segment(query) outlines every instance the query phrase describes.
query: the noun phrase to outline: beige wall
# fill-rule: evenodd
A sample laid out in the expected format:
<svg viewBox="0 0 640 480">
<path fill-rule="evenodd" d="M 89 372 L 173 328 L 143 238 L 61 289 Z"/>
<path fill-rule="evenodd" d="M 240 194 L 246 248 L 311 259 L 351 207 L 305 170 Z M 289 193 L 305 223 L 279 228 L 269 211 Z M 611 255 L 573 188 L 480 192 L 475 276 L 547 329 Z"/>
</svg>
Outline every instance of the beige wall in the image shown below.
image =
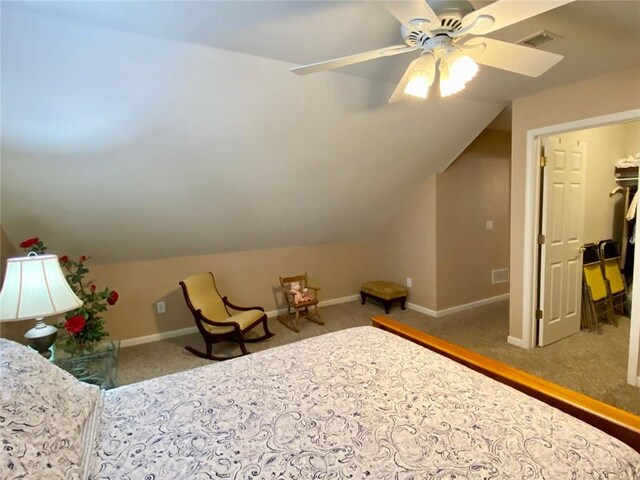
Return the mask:
<svg viewBox="0 0 640 480">
<path fill-rule="evenodd" d="M 509 267 L 509 214 L 511 133 L 503 131 L 485 130 L 444 173 L 437 175 L 437 206 L 436 210 L 437 254 L 437 306 L 440 310 L 508 293 L 509 283 L 491 284 L 491 270 Z M 493 221 L 493 230 L 486 230 L 486 220 Z"/>
<path fill-rule="evenodd" d="M 1 260 L 0 269 L 0 282 L 4 280 L 4 271 L 7 259 L 18 255 L 18 252 L 8 238 L 4 230 L 0 224 L 0 262 Z"/>
<path fill-rule="evenodd" d="M 524 232 L 527 131 L 553 125 L 640 108 L 640 67 L 635 67 L 585 81 L 547 91 L 531 96 L 515 100 L 513 104 L 512 158 L 511 177 L 511 242 L 510 329 L 510 336 L 522 340 L 523 302 L 525 293 L 523 280 L 524 264 Z"/>
<path fill-rule="evenodd" d="M 481 134 L 455 161 L 445 172 L 430 177 L 421 184 L 404 206 L 387 224 L 373 245 L 376 278 L 395 282 L 404 285 L 408 276 L 412 279 L 409 302 L 437 311 L 509 292 L 507 284 L 491 285 L 491 269 L 509 267 L 509 197 L 510 133 L 488 130 Z M 494 230 L 486 231 L 486 220 L 494 220 Z"/>
<path fill-rule="evenodd" d="M 412 287 L 410 291 L 409 302 L 431 309 L 436 309 L 436 177 L 433 175 L 422 182 L 403 207 L 391 219 L 385 226 L 378 237 L 373 243 L 373 262 L 375 266 L 374 275 L 375 279 L 390 281 L 405 285 L 407 277 L 412 278 Z"/>
<path fill-rule="evenodd" d="M 627 124 L 627 143 L 628 151 L 632 154 L 636 154 L 640 153 L 640 120 L 635 122 L 630 122 Z"/>
<path fill-rule="evenodd" d="M 251 251 L 122 263 L 90 267 L 90 276 L 95 279 L 99 288 L 106 286 L 120 293 L 120 301 L 105 314 L 107 331 L 115 338 L 127 339 L 194 326 L 194 321 L 185 304 L 178 282 L 191 274 L 207 271 L 214 273 L 219 291 L 235 304 L 244 306 L 261 305 L 268 311 L 283 307 L 277 304 L 280 294 L 278 276 L 308 272 L 310 283 L 321 288 L 320 299 L 332 299 L 358 294 L 361 283 L 371 276 L 368 244 L 354 243 Z M 166 313 L 157 315 L 155 303 L 159 301 L 166 301 Z"/>
</svg>

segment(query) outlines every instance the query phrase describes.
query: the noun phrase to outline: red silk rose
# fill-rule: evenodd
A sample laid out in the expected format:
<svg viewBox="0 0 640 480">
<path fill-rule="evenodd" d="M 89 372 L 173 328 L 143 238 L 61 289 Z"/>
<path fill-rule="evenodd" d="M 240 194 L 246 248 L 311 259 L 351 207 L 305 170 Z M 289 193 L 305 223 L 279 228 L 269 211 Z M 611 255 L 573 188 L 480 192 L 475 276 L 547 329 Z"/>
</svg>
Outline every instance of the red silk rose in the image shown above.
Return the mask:
<svg viewBox="0 0 640 480">
<path fill-rule="evenodd" d="M 119 297 L 118 293 L 115 290 L 111 292 L 111 293 L 107 299 L 107 303 L 110 305 L 115 305 Z"/>
<path fill-rule="evenodd" d="M 60 256 L 59 261 L 61 263 L 67 263 L 69 261 L 69 257 L 65 255 L 61 257 Z"/>
<path fill-rule="evenodd" d="M 20 245 L 21 248 L 29 248 L 36 244 L 40 241 L 38 237 L 33 237 L 22 242 Z"/>
<path fill-rule="evenodd" d="M 79 262 L 81 263 L 85 262 L 88 258 L 87 256 L 83 255 L 79 258 Z"/>
<path fill-rule="evenodd" d="M 73 335 L 79 333 L 84 329 L 86 322 L 85 318 L 82 315 L 78 314 L 66 320 L 65 324 L 65 328 L 69 333 Z"/>
<path fill-rule="evenodd" d="M 97 287 L 96 286 L 95 284 L 91 284 L 90 287 L 91 292 L 95 292 Z"/>
</svg>

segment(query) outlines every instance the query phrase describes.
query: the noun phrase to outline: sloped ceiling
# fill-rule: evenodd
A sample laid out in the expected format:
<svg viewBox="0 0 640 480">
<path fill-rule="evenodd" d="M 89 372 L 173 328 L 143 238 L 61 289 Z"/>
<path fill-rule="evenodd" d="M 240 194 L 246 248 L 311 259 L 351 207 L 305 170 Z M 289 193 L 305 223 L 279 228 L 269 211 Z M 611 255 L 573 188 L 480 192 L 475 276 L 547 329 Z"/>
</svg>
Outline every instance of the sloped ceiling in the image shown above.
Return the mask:
<svg viewBox="0 0 640 480">
<path fill-rule="evenodd" d="M 385 104 L 395 85 L 380 71 L 400 64 L 385 62 L 359 71 L 357 67 L 300 78 L 287 71 L 294 65 L 399 42 L 396 24 L 378 4 L 366 2 L 2 2 L 2 105 L 1 222 L 13 243 L 35 234 L 47 240 L 53 249 L 72 254 L 89 253 L 100 263 L 261 248 L 360 240 L 375 235 L 382 223 L 405 201 L 410 191 L 425 177 L 446 167 L 504 107 L 507 99 L 479 92 L 421 103 Z M 356 26 L 344 29 L 338 18 Z M 347 52 L 337 46 L 353 45 Z M 514 91 L 525 91 L 518 82 Z"/>
</svg>

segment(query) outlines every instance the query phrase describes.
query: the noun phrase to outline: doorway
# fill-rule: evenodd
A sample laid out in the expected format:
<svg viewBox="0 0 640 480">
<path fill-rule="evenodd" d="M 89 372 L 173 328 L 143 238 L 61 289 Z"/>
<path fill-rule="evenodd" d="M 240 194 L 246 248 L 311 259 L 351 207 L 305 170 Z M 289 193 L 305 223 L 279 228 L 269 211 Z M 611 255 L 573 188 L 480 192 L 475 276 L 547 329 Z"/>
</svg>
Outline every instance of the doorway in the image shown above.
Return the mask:
<svg viewBox="0 0 640 480">
<path fill-rule="evenodd" d="M 553 221 L 558 222 L 558 213 L 554 210 L 546 212 L 542 197 L 544 176 L 539 166 L 539 153 L 544 141 L 549 141 L 549 137 L 567 137 L 577 131 L 636 121 L 640 121 L 640 110 L 633 110 L 529 131 L 527 135 L 528 146 L 527 157 L 526 209 L 525 226 L 525 285 L 530 285 L 530 295 L 525 298 L 523 322 L 525 346 L 532 348 L 538 344 L 538 334 L 544 327 L 540 328 L 536 317 L 540 316 L 538 305 L 542 293 L 538 283 L 546 275 L 547 288 L 554 280 L 540 266 L 539 262 L 544 254 L 539 249 L 539 236 L 553 228 Z M 569 332 L 576 331 L 576 318 L 579 332 L 579 315 L 576 311 L 579 307 L 581 288 L 571 299 L 562 301 L 562 296 L 557 297 L 548 304 L 554 310 L 547 320 L 554 320 L 557 325 L 564 325 L 557 320 L 564 314 L 572 318 L 571 325 L 560 328 L 559 338 L 553 338 L 552 329 L 553 321 L 548 321 L 547 326 L 548 339 L 543 339 L 542 345 L 558 340 Z M 633 385 L 638 385 L 638 352 L 640 344 L 640 309 L 636 309 L 631 315 L 627 382 Z M 572 257 L 568 257 L 561 266 L 555 266 L 556 280 L 563 277 L 565 284 L 565 298 L 577 289 L 566 286 L 569 277 L 581 285 L 581 256 L 571 251 Z M 559 245 L 571 243 L 571 249 L 585 241 L 585 224 L 581 229 L 576 217 L 573 222 L 573 232 L 568 232 L 566 225 L 562 231 L 573 233 L 573 237 L 555 238 Z M 556 193 L 564 189 L 572 190 L 573 200 L 565 196 L 576 207 L 576 199 L 586 192 L 586 188 L 571 187 L 572 182 L 555 185 Z M 586 212 L 599 217 L 603 210 L 597 211 L 589 208 L 589 196 L 582 204 Z M 613 163 L 621 157 L 615 154 L 608 166 L 610 173 L 606 176 L 613 180 Z M 608 238 L 616 237 L 610 221 Z M 567 155 L 573 155 L 570 148 L 561 155 L 566 162 Z M 552 213 L 544 218 L 547 223 L 545 227 L 541 221 L 545 212 Z M 565 139 L 565 147 L 571 147 L 573 143 Z M 592 153 L 586 144 L 587 160 Z M 565 224 L 572 221 L 560 216 Z M 640 266 L 636 265 L 635 271 L 637 276 Z M 637 291 L 634 296 L 640 297 Z M 588 166 L 595 165 L 593 161 Z M 548 265 L 554 262 L 548 261 Z"/>
</svg>

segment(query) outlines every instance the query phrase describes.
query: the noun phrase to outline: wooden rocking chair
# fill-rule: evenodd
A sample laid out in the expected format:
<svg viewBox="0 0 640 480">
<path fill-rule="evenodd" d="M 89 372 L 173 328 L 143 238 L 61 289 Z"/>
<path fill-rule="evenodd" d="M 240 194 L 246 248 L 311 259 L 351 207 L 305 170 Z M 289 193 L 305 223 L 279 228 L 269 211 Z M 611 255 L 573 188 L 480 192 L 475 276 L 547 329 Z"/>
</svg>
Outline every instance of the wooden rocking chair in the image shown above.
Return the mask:
<svg viewBox="0 0 640 480">
<path fill-rule="evenodd" d="M 206 359 L 222 361 L 239 356 L 227 357 L 220 357 L 212 355 L 212 344 L 224 341 L 233 341 L 238 343 L 243 355 L 249 354 L 245 346 L 245 342 L 255 342 L 274 336 L 268 329 L 267 318 L 263 307 L 239 307 L 228 301 L 227 297 L 221 297 L 216 287 L 214 277 L 211 271 L 191 276 L 179 283 L 182 289 L 187 304 L 194 317 L 197 326 L 204 339 L 206 346 L 206 354 L 188 346 L 184 349 L 195 355 Z M 258 338 L 245 339 L 245 334 L 261 323 L 266 334 Z M 233 315 L 229 314 L 229 308 L 241 312 Z"/>
<path fill-rule="evenodd" d="M 318 306 L 319 301 L 317 292 L 321 289 L 320 288 L 309 286 L 307 274 L 305 271 L 304 275 L 300 275 L 288 277 L 279 277 L 280 282 L 287 305 L 287 315 L 286 322 L 280 319 L 281 323 L 299 334 L 299 327 L 298 320 L 302 313 L 304 313 L 304 317 L 313 322 L 322 325 L 326 324 L 319 313 Z M 296 300 L 290 292 L 290 283 L 299 282 L 302 291 L 307 290 L 302 299 Z M 310 307 L 313 307 L 315 311 L 315 318 L 310 313 Z M 292 309 L 295 313 L 293 320 L 293 325 L 289 324 L 292 318 Z"/>
</svg>

